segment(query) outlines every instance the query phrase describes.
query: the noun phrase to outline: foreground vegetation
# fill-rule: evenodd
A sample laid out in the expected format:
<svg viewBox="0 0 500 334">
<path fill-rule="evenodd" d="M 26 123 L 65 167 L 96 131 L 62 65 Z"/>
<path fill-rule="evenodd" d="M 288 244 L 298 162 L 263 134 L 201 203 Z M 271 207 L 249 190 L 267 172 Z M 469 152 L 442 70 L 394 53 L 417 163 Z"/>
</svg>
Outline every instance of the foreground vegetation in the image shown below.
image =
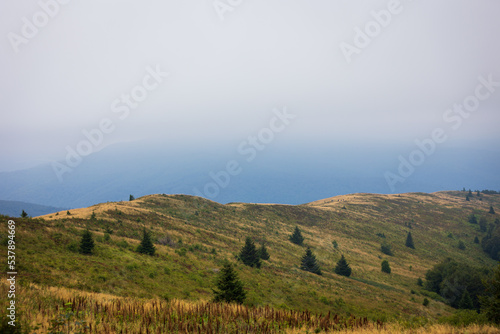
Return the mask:
<svg viewBox="0 0 500 334">
<path fill-rule="evenodd" d="M 314 314 L 310 312 L 278 309 L 267 307 L 249 307 L 241 305 L 212 303 L 204 301 L 192 302 L 173 300 L 125 298 L 105 294 L 89 293 L 63 288 L 40 287 L 32 284 L 22 286 L 19 292 L 20 319 L 17 324 L 15 333 L 174 333 L 316 333 L 323 332 L 358 333 L 498 333 L 499 329 L 490 325 L 480 324 L 467 324 L 459 326 L 443 323 L 432 323 L 422 319 L 385 323 L 352 316 L 346 317 L 331 313 L 323 314 Z M 7 294 L 7 286 L 0 283 L 0 293 Z M 7 304 L 2 300 L 0 307 L 4 308 Z M 0 326 L 0 331 L 6 328 Z"/>
</svg>

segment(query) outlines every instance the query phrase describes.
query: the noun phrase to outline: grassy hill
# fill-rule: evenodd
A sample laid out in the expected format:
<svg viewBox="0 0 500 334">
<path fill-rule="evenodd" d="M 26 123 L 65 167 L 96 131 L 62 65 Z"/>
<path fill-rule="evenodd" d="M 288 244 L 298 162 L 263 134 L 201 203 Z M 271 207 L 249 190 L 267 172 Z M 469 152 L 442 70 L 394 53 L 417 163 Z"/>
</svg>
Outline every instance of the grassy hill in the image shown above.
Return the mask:
<svg viewBox="0 0 500 334">
<path fill-rule="evenodd" d="M 355 194 L 335 197 L 297 206 L 285 205 L 231 203 L 223 205 L 197 197 L 181 195 L 150 195 L 128 202 L 105 203 L 86 208 L 58 212 L 35 219 L 16 219 L 18 271 L 21 282 L 108 294 L 123 297 L 182 299 L 187 301 L 210 300 L 216 275 L 225 259 L 235 262 L 237 270 L 248 292 L 247 306 L 269 306 L 280 309 L 306 310 L 325 313 L 329 311 L 385 320 L 397 318 L 409 319 L 418 316 L 434 319 L 451 313 L 453 309 L 441 302 L 438 296 L 423 290 L 417 283 L 432 266 L 448 257 L 475 267 L 492 267 L 497 263 L 487 256 L 473 240 L 477 235 L 480 239 L 485 235 L 478 226 L 468 223 L 467 218 L 472 212 L 484 216 L 491 224 L 500 215 L 487 213 L 491 205 L 500 213 L 500 195 L 484 195 L 465 201 L 466 193 L 449 191 L 430 194 L 416 193 L 393 195 Z M 272 258 L 259 269 L 253 269 L 236 262 L 235 258 L 247 236 L 253 237 L 257 245 L 264 241 Z M 320 263 L 323 275 L 319 276 L 298 269 L 306 246 L 310 246 Z M 94 256 L 85 256 L 78 253 L 78 244 L 84 228 L 90 228 L 97 242 Z M 144 228 L 150 231 L 156 243 L 156 256 L 141 255 L 135 252 Z M 353 268 L 351 278 L 335 275 L 334 268 L 342 253 Z M 305 237 L 304 247 L 293 244 L 287 238 L 298 225 Z M 390 244 L 395 255 L 389 257 L 380 251 L 382 241 Z M 387 258 L 392 269 L 391 275 L 381 272 L 380 263 Z M 405 247 L 405 241 L 408 230 L 412 233 L 416 249 Z M 0 226 L 0 240 L 6 240 L 7 224 Z M 421 305 L 425 296 L 431 300 L 428 307 Z M 465 243 L 465 251 L 458 248 L 459 240 Z M 338 249 L 333 248 L 332 241 L 337 241 Z"/>
</svg>

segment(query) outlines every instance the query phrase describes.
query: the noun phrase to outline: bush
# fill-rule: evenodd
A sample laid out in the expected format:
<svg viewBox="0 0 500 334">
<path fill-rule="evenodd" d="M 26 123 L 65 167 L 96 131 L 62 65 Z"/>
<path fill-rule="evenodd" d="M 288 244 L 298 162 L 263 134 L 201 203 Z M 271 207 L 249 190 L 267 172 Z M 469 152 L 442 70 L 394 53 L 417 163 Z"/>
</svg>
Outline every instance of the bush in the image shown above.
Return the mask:
<svg viewBox="0 0 500 334">
<path fill-rule="evenodd" d="M 391 269 L 388 261 L 387 260 L 383 260 L 381 264 L 381 271 L 387 273 L 391 274 Z"/>
<path fill-rule="evenodd" d="M 443 317 L 439 319 L 439 323 L 451 325 L 457 327 L 465 327 L 474 324 L 486 324 L 487 320 L 484 314 L 479 314 L 473 310 L 458 310 L 452 315 L 447 317 Z"/>
<path fill-rule="evenodd" d="M 390 245 L 386 243 L 382 243 L 381 246 L 381 252 L 387 255 L 392 256 L 393 254 L 393 253 L 392 249 Z"/>
<path fill-rule="evenodd" d="M 426 308 L 429 304 L 430 303 L 428 299 L 426 298 L 424 298 L 423 302 L 423 306 L 426 306 Z"/>
</svg>

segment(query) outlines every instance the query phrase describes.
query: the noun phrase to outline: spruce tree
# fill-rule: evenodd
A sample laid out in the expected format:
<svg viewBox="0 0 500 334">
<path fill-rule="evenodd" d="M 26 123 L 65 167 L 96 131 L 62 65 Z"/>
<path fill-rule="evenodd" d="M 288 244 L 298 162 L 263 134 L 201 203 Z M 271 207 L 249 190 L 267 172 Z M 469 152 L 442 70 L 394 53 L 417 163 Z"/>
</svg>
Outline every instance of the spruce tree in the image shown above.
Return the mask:
<svg viewBox="0 0 500 334">
<path fill-rule="evenodd" d="M 460 300 L 458 306 L 459 309 L 467 309 L 471 310 L 475 308 L 474 307 L 472 299 L 466 288 L 463 292 Z"/>
<path fill-rule="evenodd" d="M 220 272 L 217 279 L 216 286 L 217 289 L 212 289 L 214 296 L 214 302 L 225 302 L 229 303 L 234 302 L 241 304 L 243 303 L 246 297 L 246 294 L 243 288 L 243 284 L 239 279 L 237 274 L 230 263 L 226 262 Z"/>
<path fill-rule="evenodd" d="M 407 238 L 405 243 L 406 247 L 412 248 L 413 249 L 415 248 L 414 245 L 413 239 L 411 233 L 412 232 L 408 232 Z"/>
<path fill-rule="evenodd" d="M 21 215 L 22 218 L 26 218 L 28 215 L 23 209 Z"/>
<path fill-rule="evenodd" d="M 131 194 L 130 193 L 129 200 L 130 201 L 136 200 L 135 199 L 135 197 Z"/>
<path fill-rule="evenodd" d="M 474 242 L 474 243 L 479 244 L 479 238 L 476 236 L 475 235 Z"/>
<path fill-rule="evenodd" d="M 86 230 L 85 230 L 82 236 L 80 244 L 80 253 L 88 255 L 92 254 L 95 245 L 94 244 L 93 238 L 91 233 L 88 229 Z"/>
<path fill-rule="evenodd" d="M 304 256 L 302 257 L 300 269 L 314 273 L 318 275 L 322 275 L 322 273 L 319 265 L 314 254 L 312 252 L 310 248 L 308 247 Z"/>
<path fill-rule="evenodd" d="M 149 234 L 144 227 L 143 233 L 143 237 L 139 245 L 136 250 L 139 253 L 145 254 L 153 256 L 155 253 L 155 247 L 152 242 Z"/>
<path fill-rule="evenodd" d="M 258 250 L 258 254 L 261 259 L 264 260 L 269 260 L 270 256 L 268 252 L 266 247 L 265 247 L 264 243 L 262 243 L 260 249 Z"/>
<path fill-rule="evenodd" d="M 494 208 L 491 206 L 490 205 L 489 213 L 491 214 L 495 214 Z"/>
<path fill-rule="evenodd" d="M 473 195 L 471 189 L 469 189 L 468 196 L 472 197 Z"/>
<path fill-rule="evenodd" d="M 381 271 L 387 273 L 391 274 L 391 269 L 388 261 L 387 260 L 383 260 L 381 264 Z"/>
<path fill-rule="evenodd" d="M 342 255 L 335 268 L 335 272 L 336 274 L 348 277 L 350 276 L 352 271 L 344 256 L 345 255 Z"/>
<path fill-rule="evenodd" d="M 303 245 L 304 237 L 303 237 L 301 232 L 297 225 L 293 233 L 290 237 L 290 241 L 298 245 Z"/>
<path fill-rule="evenodd" d="M 253 241 L 250 237 L 247 237 L 245 243 L 245 244 L 241 250 L 239 255 L 239 259 L 247 266 L 260 268 L 261 264 L 260 254 L 259 254 Z"/>
<path fill-rule="evenodd" d="M 466 201 L 470 201 L 470 199 L 468 195 L 466 197 Z"/>
</svg>

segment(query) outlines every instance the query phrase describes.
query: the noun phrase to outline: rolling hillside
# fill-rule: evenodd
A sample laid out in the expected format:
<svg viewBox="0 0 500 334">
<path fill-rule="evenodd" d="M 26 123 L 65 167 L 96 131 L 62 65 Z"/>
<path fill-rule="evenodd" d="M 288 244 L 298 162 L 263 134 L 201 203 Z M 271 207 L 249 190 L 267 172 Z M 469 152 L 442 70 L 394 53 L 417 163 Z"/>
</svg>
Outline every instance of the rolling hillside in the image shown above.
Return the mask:
<svg viewBox="0 0 500 334">
<path fill-rule="evenodd" d="M 215 277 L 225 258 L 233 262 L 248 292 L 247 305 L 263 306 L 268 305 L 276 308 L 359 315 L 375 319 L 411 318 L 421 316 L 433 319 L 452 313 L 453 309 L 441 302 L 437 296 L 423 290 L 417 283 L 432 266 L 448 257 L 475 267 L 492 267 L 497 263 L 487 256 L 473 240 L 485 236 L 478 226 L 468 223 L 467 218 L 473 212 L 487 218 L 490 224 L 500 215 L 487 213 L 491 205 L 500 213 L 500 195 L 484 195 L 465 201 L 466 192 L 414 193 L 391 195 L 357 194 L 333 197 L 302 205 L 285 205 L 230 203 L 223 205 L 200 198 L 183 195 L 150 195 L 128 202 L 108 202 L 85 208 L 59 212 L 33 219 L 16 218 L 18 270 L 22 281 L 44 286 L 54 286 L 126 297 L 194 300 L 210 300 Z M 259 244 L 264 241 L 272 257 L 259 270 L 244 266 L 234 259 L 249 235 Z M 306 246 L 310 246 L 320 263 L 323 275 L 319 276 L 298 269 Z M 157 253 L 153 257 L 139 254 L 135 252 L 144 228 L 148 229 L 156 242 Z M 81 232 L 87 227 L 93 232 L 96 247 L 94 256 L 85 256 L 77 253 Z M 334 268 L 342 253 L 352 267 L 352 276 L 348 278 L 334 274 Z M 295 226 L 299 226 L 305 237 L 304 247 L 292 244 L 288 239 Z M 390 244 L 395 255 L 389 257 L 380 251 L 382 241 Z M 391 275 L 381 272 L 380 263 L 387 258 L 392 269 Z M 416 249 L 404 247 L 408 230 L 412 233 Z M 6 238 L 6 224 L 1 224 L 0 239 Z M 421 305 L 425 296 L 431 300 L 429 307 Z M 465 250 L 458 249 L 460 239 L 465 245 Z M 337 241 L 338 249 L 333 248 L 332 241 Z"/>
</svg>

